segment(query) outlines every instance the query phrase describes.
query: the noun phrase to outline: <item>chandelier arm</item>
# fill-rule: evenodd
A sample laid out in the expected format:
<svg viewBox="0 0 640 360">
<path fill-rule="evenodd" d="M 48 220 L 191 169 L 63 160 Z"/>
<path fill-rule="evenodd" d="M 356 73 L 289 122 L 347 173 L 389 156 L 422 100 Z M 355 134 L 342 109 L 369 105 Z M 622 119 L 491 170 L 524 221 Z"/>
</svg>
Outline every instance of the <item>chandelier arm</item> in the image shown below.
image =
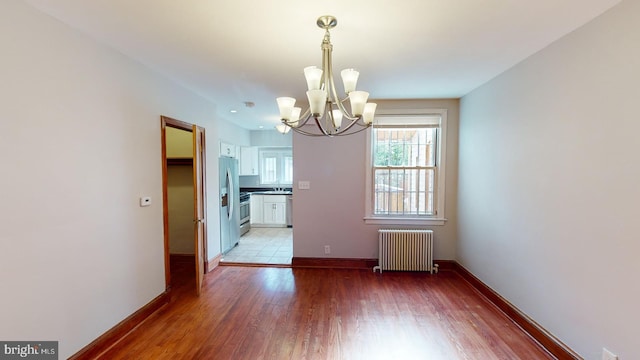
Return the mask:
<svg viewBox="0 0 640 360">
<path fill-rule="evenodd" d="M 325 127 L 321 124 L 319 120 L 323 118 L 324 118 L 324 116 L 322 117 L 313 117 L 316 123 L 316 124 L 323 134 L 327 136 L 332 136 L 333 134 L 325 129 Z"/>
<path fill-rule="evenodd" d="M 319 128 L 323 131 L 320 133 L 309 132 L 304 130 L 300 129 L 302 128 L 297 128 L 293 127 L 292 130 L 303 135 L 308 136 L 328 136 L 330 137 L 334 135 L 332 134 L 327 132 L 321 127 Z"/>
<path fill-rule="evenodd" d="M 325 113 L 323 117 L 325 117 L 328 124 L 329 122 L 333 127 L 335 130 L 335 123 L 332 105 L 332 103 L 328 100 L 325 107 Z"/>
<path fill-rule="evenodd" d="M 288 122 L 285 120 L 282 121 L 282 123 L 292 128 L 303 126 L 308 122 L 309 118 L 310 117 L 308 117 L 303 120 L 299 120 L 296 122 Z"/>
<path fill-rule="evenodd" d="M 301 118 L 306 117 L 308 117 L 310 115 L 311 111 L 310 107 L 308 108 L 307 108 L 303 114 L 302 113 Z"/>
<path fill-rule="evenodd" d="M 344 117 L 349 120 L 352 121 L 356 121 L 360 119 L 360 117 L 358 116 L 352 116 L 344 106 L 342 103 L 343 102 L 347 99 L 348 99 L 348 97 L 341 101 L 339 100 L 335 102 L 335 103 L 340 111 L 342 112 Z"/>
<path fill-rule="evenodd" d="M 284 121 L 282 122 L 289 126 L 290 126 L 292 130 L 301 134 L 308 136 L 330 136 L 328 137 L 347 135 L 357 133 L 365 130 L 371 126 L 365 124 L 361 124 L 360 121 L 352 121 L 346 126 L 334 132 L 330 132 L 324 127 L 320 121 L 324 116 L 319 117 L 315 117 L 310 114 L 305 116 L 304 120 L 300 120 L 299 125 L 296 127 L 289 125 Z M 321 133 L 315 133 L 306 131 L 301 129 L 312 117 L 316 123 L 317 127 L 320 129 Z M 356 125 L 357 125 L 361 128 L 355 131 L 347 132 Z"/>
<path fill-rule="evenodd" d="M 323 131 L 323 133 L 314 133 L 302 130 L 303 129 L 297 128 L 292 128 L 293 131 L 303 135 L 306 136 L 321 137 L 326 136 L 330 137 L 341 136 L 345 136 L 355 134 L 363 131 L 369 128 L 369 126 L 365 126 L 358 124 L 358 125 L 362 126 L 359 129 L 351 132 L 346 132 L 347 129 L 342 130 L 336 133 L 331 134 L 327 133 L 326 135 Z"/>
<path fill-rule="evenodd" d="M 336 101 L 336 105 L 341 111 L 346 119 L 350 120 L 351 121 L 358 120 L 362 117 L 357 117 L 351 116 L 346 107 L 344 107 L 343 103 L 347 101 L 349 98 L 348 96 L 343 99 L 338 99 L 338 101 Z"/>
<path fill-rule="evenodd" d="M 345 130 L 338 133 L 334 134 L 334 136 L 345 136 L 355 134 L 363 131 L 369 128 L 370 127 L 366 126 L 354 131 L 347 133 L 346 132 L 346 128 Z"/>
<path fill-rule="evenodd" d="M 297 121 L 288 121 L 284 119 L 281 119 L 282 123 L 292 128 L 303 126 L 307 123 L 310 117 L 311 113 L 310 114 L 310 109 L 307 109 L 299 118 Z"/>
<path fill-rule="evenodd" d="M 338 132 L 332 134 L 326 133 L 314 133 L 302 130 L 303 129 L 297 128 L 290 128 L 294 131 L 305 136 L 317 136 L 315 137 L 322 136 L 334 137 L 337 136 L 345 136 L 359 133 L 366 130 L 370 127 L 357 124 L 360 125 L 360 129 L 354 131 L 348 132 L 347 133 L 347 129 L 342 130 Z"/>
<path fill-rule="evenodd" d="M 346 127 L 339 129 L 341 130 L 336 133 L 343 133 L 347 131 L 356 124 L 358 123 L 358 119 L 354 120 L 352 120 Z"/>
<path fill-rule="evenodd" d="M 332 57 L 332 46 L 329 41 L 328 46 L 323 46 L 323 72 L 324 70 L 328 97 L 328 102 L 332 103 L 336 105 L 343 115 L 343 117 L 351 121 L 359 119 L 359 117 L 355 117 L 350 114 L 347 110 L 342 103 L 348 99 L 348 95 L 344 100 L 340 100 L 336 88 L 334 79 Z"/>
<path fill-rule="evenodd" d="M 336 90 L 334 80 L 333 68 L 332 59 L 332 47 L 330 43 L 329 44 L 330 46 L 324 48 L 323 53 L 323 70 L 326 75 L 325 77 L 328 99 L 327 101 L 332 104 L 333 103 L 337 103 L 339 100 Z"/>
<path fill-rule="evenodd" d="M 301 130 L 297 128 L 292 128 L 293 131 L 303 135 L 306 136 L 321 137 L 330 136 L 332 135 L 326 135 L 322 133 L 313 133 Z"/>
<path fill-rule="evenodd" d="M 322 63 L 323 77 L 321 87 L 325 89 L 327 96 L 327 101 L 331 102 L 331 95 L 329 87 L 332 81 L 333 76 L 332 71 L 331 57 L 332 49 L 332 45 L 330 41 L 330 33 L 328 29 L 326 29 L 322 44 L 321 43 L 322 55 Z"/>
</svg>

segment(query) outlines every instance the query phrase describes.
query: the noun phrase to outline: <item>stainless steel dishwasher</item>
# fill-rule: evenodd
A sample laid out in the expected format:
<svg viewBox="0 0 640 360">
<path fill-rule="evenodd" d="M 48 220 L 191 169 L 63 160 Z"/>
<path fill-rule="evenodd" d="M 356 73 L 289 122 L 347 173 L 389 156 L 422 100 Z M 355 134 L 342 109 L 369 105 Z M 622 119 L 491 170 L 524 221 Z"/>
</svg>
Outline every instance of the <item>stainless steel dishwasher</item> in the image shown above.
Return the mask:
<svg viewBox="0 0 640 360">
<path fill-rule="evenodd" d="M 286 223 L 287 227 L 292 227 L 292 202 L 293 196 L 292 194 L 287 196 L 286 209 Z"/>
</svg>

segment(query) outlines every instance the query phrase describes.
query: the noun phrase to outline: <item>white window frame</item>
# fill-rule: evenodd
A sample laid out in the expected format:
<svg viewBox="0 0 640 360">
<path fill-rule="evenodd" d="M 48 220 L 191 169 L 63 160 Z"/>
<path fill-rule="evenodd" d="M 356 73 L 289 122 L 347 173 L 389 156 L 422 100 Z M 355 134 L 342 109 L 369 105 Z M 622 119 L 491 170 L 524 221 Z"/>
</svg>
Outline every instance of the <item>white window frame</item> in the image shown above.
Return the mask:
<svg viewBox="0 0 640 360">
<path fill-rule="evenodd" d="M 375 215 L 373 208 L 374 199 L 373 182 L 373 129 L 367 129 L 366 144 L 366 172 L 365 187 L 366 191 L 365 204 L 365 215 L 364 219 L 366 224 L 381 225 L 444 225 L 446 221 L 445 214 L 445 195 L 446 153 L 447 123 L 447 109 L 403 109 L 401 110 L 381 110 L 377 112 L 373 127 L 378 123 L 390 123 L 396 119 L 404 124 L 423 124 L 415 121 L 421 116 L 425 118 L 436 116 L 440 117 L 440 125 L 438 129 L 438 137 L 436 160 L 437 169 L 436 182 L 436 200 L 434 206 L 435 214 L 430 216 L 400 215 Z"/>
<path fill-rule="evenodd" d="M 265 147 L 259 149 L 259 157 L 260 179 L 260 185 L 269 187 L 270 186 L 291 186 L 293 182 L 283 182 L 285 171 L 285 157 L 292 157 L 292 148 Z M 263 183 L 263 165 L 265 154 L 272 155 L 276 158 L 276 182 L 272 183 Z"/>
</svg>

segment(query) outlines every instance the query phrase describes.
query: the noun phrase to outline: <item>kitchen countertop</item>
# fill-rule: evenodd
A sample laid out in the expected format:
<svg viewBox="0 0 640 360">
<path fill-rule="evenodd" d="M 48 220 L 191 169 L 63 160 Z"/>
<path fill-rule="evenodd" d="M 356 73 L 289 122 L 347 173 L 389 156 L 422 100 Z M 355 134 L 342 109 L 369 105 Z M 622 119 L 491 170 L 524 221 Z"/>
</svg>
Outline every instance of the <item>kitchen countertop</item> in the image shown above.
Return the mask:
<svg viewBox="0 0 640 360">
<path fill-rule="evenodd" d="M 272 190 L 268 191 L 259 191 L 253 192 L 250 194 L 263 195 L 292 195 L 292 191 L 277 191 Z"/>
</svg>

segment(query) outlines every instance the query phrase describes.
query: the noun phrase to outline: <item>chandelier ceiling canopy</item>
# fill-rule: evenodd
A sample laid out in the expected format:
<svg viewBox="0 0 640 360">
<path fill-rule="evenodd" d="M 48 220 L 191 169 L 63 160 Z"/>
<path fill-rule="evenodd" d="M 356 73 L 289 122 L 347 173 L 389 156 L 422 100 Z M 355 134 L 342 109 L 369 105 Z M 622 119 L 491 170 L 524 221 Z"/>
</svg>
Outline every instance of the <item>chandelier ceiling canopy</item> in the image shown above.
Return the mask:
<svg viewBox="0 0 640 360">
<path fill-rule="evenodd" d="M 306 92 L 309 103 L 309 107 L 302 114 L 302 108 L 295 106 L 296 99 L 289 97 L 276 98 L 282 123 L 277 130 L 283 133 L 287 130 L 292 129 L 301 134 L 311 136 L 336 136 L 353 134 L 369 127 L 372 123 L 376 107 L 376 103 L 367 103 L 369 92 L 355 90 L 360 72 L 353 69 L 343 69 L 341 73 L 345 96 L 341 99 L 338 95 L 333 77 L 332 62 L 332 47 L 329 30 L 337 26 L 337 19 L 329 14 L 318 18 L 317 25 L 326 31 L 321 45 L 322 53 L 322 67 L 311 66 L 304 68 L 308 91 Z M 312 118 L 319 130 L 311 130 L 303 128 Z M 348 99 L 349 110 L 345 105 Z"/>
</svg>

